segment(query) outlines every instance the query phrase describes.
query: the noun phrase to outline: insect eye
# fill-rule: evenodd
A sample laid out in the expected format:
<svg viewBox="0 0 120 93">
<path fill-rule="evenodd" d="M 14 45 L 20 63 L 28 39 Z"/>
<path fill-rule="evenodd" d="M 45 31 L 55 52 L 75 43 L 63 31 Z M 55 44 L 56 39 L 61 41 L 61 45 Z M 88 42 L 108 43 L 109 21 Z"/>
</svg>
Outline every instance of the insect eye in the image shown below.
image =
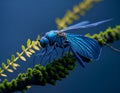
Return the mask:
<svg viewBox="0 0 120 93">
<path fill-rule="evenodd" d="M 42 47 L 46 47 L 47 46 L 49 42 L 47 38 L 43 37 L 42 39 L 41 37 L 40 43 Z"/>
</svg>

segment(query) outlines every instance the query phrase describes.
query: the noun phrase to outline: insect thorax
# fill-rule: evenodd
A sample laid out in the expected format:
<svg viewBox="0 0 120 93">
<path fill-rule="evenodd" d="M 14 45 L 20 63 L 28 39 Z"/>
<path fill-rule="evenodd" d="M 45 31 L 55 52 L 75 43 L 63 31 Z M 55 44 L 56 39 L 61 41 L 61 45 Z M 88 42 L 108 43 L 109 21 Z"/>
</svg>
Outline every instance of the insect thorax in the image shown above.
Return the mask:
<svg viewBox="0 0 120 93">
<path fill-rule="evenodd" d="M 58 31 L 57 34 L 58 36 L 62 37 L 66 37 L 66 34 L 62 31 Z"/>
</svg>

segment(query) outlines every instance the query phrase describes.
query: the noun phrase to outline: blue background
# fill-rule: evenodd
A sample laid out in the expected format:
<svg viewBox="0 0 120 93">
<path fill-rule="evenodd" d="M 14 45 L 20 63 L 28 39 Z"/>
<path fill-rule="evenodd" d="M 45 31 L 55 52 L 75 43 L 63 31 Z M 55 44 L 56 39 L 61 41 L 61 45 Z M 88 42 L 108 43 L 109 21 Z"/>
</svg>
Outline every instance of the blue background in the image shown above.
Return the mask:
<svg viewBox="0 0 120 93">
<path fill-rule="evenodd" d="M 20 48 L 22 44 L 26 45 L 26 42 L 28 38 L 35 40 L 38 34 L 45 33 L 50 30 L 53 29 L 57 29 L 56 25 L 55 20 L 58 17 L 62 18 L 65 13 L 68 9 L 72 9 L 74 5 L 75 5 L 82 1 L 83 0 L 29 0 L 0 0 L 0 62 L 5 62 L 7 58 L 10 58 L 11 54 L 15 54 L 17 51 L 21 52 L 21 48 Z M 117 53 L 113 51 L 109 48 L 107 47 L 103 47 L 103 50 L 99 61 L 95 62 L 92 62 L 86 65 L 86 68 L 82 68 L 78 63 L 74 71 L 71 71 L 69 76 L 61 81 L 57 81 L 57 85 L 55 86 L 48 85 L 43 87 L 41 86 L 32 86 L 32 88 L 26 92 L 29 93 L 81 93 L 120 93 L 120 60 L 120 53 Z M 101 31 L 103 31 L 110 26 L 111 27 L 115 27 L 115 26 L 120 24 L 120 15 L 119 11 L 120 7 L 120 1 L 118 0 L 105 0 L 102 2 L 97 4 L 91 9 L 87 12 L 85 16 L 80 18 L 79 20 L 74 22 L 73 24 L 84 20 L 90 20 L 88 21 L 94 22 L 110 18 L 113 18 L 114 20 L 110 22 L 101 25 L 94 28 L 85 29 L 81 31 L 82 30 L 70 31 L 73 33 L 79 34 L 94 33 L 98 33 Z M 27 59 L 27 62 L 20 61 L 16 61 L 22 66 L 18 68 L 18 70 L 13 73 L 7 73 L 8 75 L 8 79 L 10 80 L 18 75 L 19 72 L 25 72 L 25 71 L 28 67 L 32 67 L 33 58 L 34 54 L 30 59 Z M 120 41 L 116 41 L 115 43 L 111 44 L 115 47 L 120 48 Z"/>
</svg>

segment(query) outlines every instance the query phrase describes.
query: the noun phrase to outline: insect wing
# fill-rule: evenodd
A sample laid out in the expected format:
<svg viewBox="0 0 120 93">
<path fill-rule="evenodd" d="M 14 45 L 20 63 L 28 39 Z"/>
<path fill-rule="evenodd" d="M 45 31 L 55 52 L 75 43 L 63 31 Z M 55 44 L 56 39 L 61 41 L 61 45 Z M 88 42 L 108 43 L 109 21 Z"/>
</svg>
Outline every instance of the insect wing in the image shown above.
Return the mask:
<svg viewBox="0 0 120 93">
<path fill-rule="evenodd" d="M 76 52 L 77 51 L 78 54 L 90 59 L 96 60 L 99 59 L 100 51 L 101 53 L 101 48 L 99 44 L 97 43 L 99 42 L 97 42 L 93 39 L 83 36 L 74 34 L 67 33 L 66 36 L 66 37 L 68 41 L 69 43 L 70 41 L 70 46 L 71 46 L 73 50 L 74 48 Z"/>
<path fill-rule="evenodd" d="M 89 23 L 89 21 L 83 21 L 81 22 L 76 24 L 68 27 L 64 29 L 60 30 L 63 31 L 72 30 L 73 28 L 77 28 L 77 27 L 85 25 Z"/>
<path fill-rule="evenodd" d="M 85 28 L 92 27 L 96 26 L 101 24 L 112 20 L 113 19 L 106 19 L 108 20 L 104 20 L 97 22 L 89 24 L 89 21 L 80 22 L 80 23 L 70 26 L 60 31 L 65 31 L 72 30 Z"/>
</svg>

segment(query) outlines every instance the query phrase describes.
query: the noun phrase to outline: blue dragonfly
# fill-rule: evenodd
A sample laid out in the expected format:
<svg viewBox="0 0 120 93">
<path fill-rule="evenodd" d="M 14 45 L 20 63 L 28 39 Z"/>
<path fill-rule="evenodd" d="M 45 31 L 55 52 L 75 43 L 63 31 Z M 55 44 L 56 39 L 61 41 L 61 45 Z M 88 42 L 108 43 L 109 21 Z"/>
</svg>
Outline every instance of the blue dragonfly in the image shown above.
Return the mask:
<svg viewBox="0 0 120 93">
<path fill-rule="evenodd" d="M 53 55 L 58 55 L 57 49 L 60 48 L 61 48 L 63 52 L 62 55 L 64 52 L 65 48 L 68 48 L 69 46 L 69 49 L 74 55 L 82 67 L 86 66 L 85 65 L 85 63 L 83 59 L 82 59 L 83 57 L 92 60 L 90 59 L 94 60 L 98 60 L 100 56 L 101 52 L 101 47 L 96 40 L 92 39 L 88 37 L 84 37 L 86 36 L 70 33 L 65 33 L 65 31 L 80 29 L 91 27 L 94 27 L 101 24 L 109 21 L 113 19 L 106 19 L 108 20 L 103 20 L 98 22 L 92 23 L 91 23 L 88 21 L 83 21 L 77 24 L 73 25 L 61 30 L 52 30 L 48 32 L 42 37 L 41 36 L 40 42 L 42 49 L 42 51 L 38 54 L 35 56 L 49 57 L 50 59 L 50 55 L 54 52 L 52 51 L 56 51 L 56 54 Z"/>
</svg>

